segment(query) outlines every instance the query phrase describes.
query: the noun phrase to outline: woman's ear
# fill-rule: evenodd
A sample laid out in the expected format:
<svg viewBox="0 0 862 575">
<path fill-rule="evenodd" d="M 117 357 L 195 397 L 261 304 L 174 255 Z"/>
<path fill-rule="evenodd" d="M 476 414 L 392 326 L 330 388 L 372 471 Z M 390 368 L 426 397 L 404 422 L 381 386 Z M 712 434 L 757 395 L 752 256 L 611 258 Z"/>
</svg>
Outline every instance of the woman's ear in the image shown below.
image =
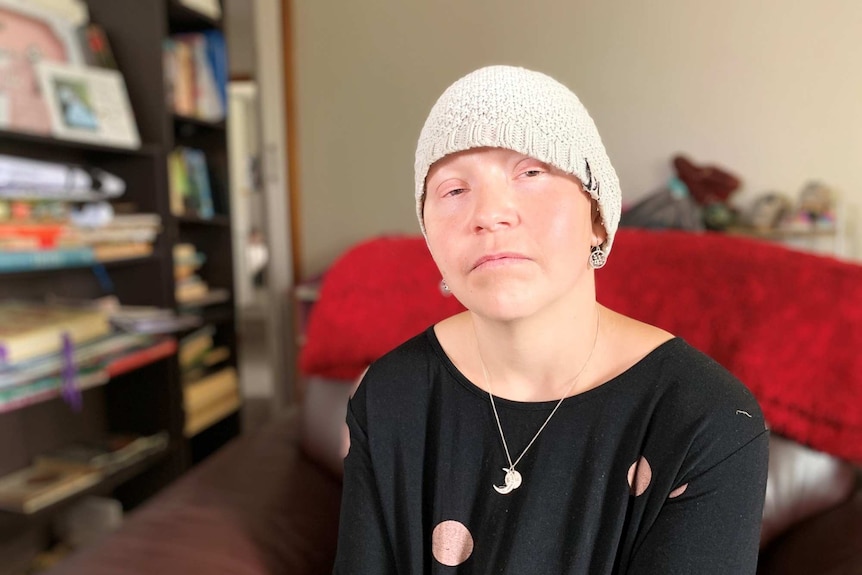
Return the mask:
<svg viewBox="0 0 862 575">
<path fill-rule="evenodd" d="M 602 217 L 596 200 L 591 198 L 591 211 L 592 233 L 592 246 L 600 246 L 605 242 L 607 235 L 605 228 L 602 221 Z"/>
</svg>

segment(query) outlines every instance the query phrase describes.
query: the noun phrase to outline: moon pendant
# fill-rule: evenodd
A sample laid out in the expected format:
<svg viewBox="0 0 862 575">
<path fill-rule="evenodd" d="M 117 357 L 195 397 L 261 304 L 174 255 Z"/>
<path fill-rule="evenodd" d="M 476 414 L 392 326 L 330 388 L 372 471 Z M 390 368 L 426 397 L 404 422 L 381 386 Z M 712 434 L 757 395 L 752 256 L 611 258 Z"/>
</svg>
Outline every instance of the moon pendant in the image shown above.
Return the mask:
<svg viewBox="0 0 862 575">
<path fill-rule="evenodd" d="M 494 489 L 501 494 L 508 494 L 521 486 L 522 482 L 522 477 L 520 473 L 514 469 L 502 468 L 506 473 L 504 481 L 504 486 L 498 486 L 494 485 Z"/>
</svg>

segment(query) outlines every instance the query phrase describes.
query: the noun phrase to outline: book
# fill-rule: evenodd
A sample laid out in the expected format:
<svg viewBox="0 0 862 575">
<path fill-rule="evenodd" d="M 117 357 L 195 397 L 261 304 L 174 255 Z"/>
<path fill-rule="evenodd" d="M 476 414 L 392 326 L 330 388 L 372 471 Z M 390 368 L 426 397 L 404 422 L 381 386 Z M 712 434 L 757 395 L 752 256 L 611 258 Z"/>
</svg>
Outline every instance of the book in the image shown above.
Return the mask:
<svg viewBox="0 0 862 575">
<path fill-rule="evenodd" d="M 40 356 L 63 351 L 65 337 L 74 346 L 99 338 L 109 333 L 111 328 L 107 313 L 98 310 L 25 302 L 0 302 L 0 365 L 17 363 Z"/>
<path fill-rule="evenodd" d="M 100 262 L 106 262 L 114 260 L 148 257 L 153 254 L 153 244 L 144 242 L 125 242 L 121 243 L 117 243 L 97 244 L 92 247 L 95 258 Z"/>
<path fill-rule="evenodd" d="M 215 328 L 211 325 L 206 325 L 182 338 L 179 343 L 178 359 L 181 369 L 185 369 L 194 366 L 214 345 Z"/>
<path fill-rule="evenodd" d="M 227 86 L 228 76 L 227 51 L 223 34 L 218 29 L 201 32 L 177 34 L 163 42 L 164 84 L 167 90 L 166 99 L 177 115 L 214 122 L 219 122 L 225 118 L 227 107 Z"/>
<path fill-rule="evenodd" d="M 168 155 L 169 189 L 171 212 L 175 215 L 195 215 L 202 218 L 210 218 L 214 217 L 214 211 L 211 186 L 206 158 L 203 151 L 179 146 Z"/>
<path fill-rule="evenodd" d="M 165 450 L 169 443 L 169 437 L 167 432 L 160 432 L 156 434 L 146 436 L 127 434 L 112 434 L 100 440 L 75 442 L 43 454 L 36 457 L 36 463 L 78 465 L 95 469 L 105 474 L 114 473 L 135 463 L 151 455 Z"/>
<path fill-rule="evenodd" d="M 148 228 L 156 229 L 160 228 L 162 220 L 160 215 L 156 213 L 127 213 L 123 214 L 115 214 L 110 222 L 109 227 L 126 229 L 131 228 Z"/>
<path fill-rule="evenodd" d="M 224 346 L 220 346 L 209 350 L 202 356 L 202 365 L 206 367 L 212 367 L 230 359 L 231 355 L 229 347 Z"/>
<path fill-rule="evenodd" d="M 152 345 L 153 341 L 150 337 L 137 334 L 121 334 L 112 335 L 75 347 L 72 358 L 75 365 L 82 365 L 105 358 L 117 353 Z M 23 384 L 58 373 L 63 369 L 65 361 L 63 354 L 56 353 L 39 357 L 13 365 L 0 366 L 0 389 Z"/>
<path fill-rule="evenodd" d="M 176 341 L 171 338 L 154 340 L 145 346 L 117 351 L 106 356 L 87 360 L 80 364 L 76 364 L 73 379 L 74 388 L 79 391 L 106 384 L 112 378 L 170 356 L 177 352 Z M 21 374 L 29 379 L 15 385 L 0 387 L 0 413 L 12 411 L 38 403 L 53 399 L 61 395 L 65 385 L 65 376 L 59 369 L 48 374 L 31 377 L 26 372 Z"/>
<path fill-rule="evenodd" d="M 0 273 L 7 273 L 27 271 L 91 265 L 97 262 L 91 247 L 75 247 L 44 250 L 8 251 L 0 251 Z"/>
<path fill-rule="evenodd" d="M 207 292 L 200 297 L 178 302 L 182 308 L 187 310 L 228 302 L 231 296 L 230 291 L 224 288 L 210 288 Z"/>
<path fill-rule="evenodd" d="M 127 332 L 142 334 L 162 334 L 173 333 L 200 326 L 201 318 L 187 315 L 177 315 L 173 310 L 169 309 L 145 306 L 123 306 L 111 313 L 111 322 L 117 327 Z"/>
<path fill-rule="evenodd" d="M 148 227 L 126 227 L 106 226 L 98 228 L 75 228 L 67 231 L 62 237 L 62 241 L 76 242 L 83 245 L 112 244 L 153 244 L 161 229 Z"/>
<path fill-rule="evenodd" d="M 105 371 L 109 378 L 116 377 L 173 355 L 177 352 L 177 341 L 169 337 L 169 339 L 163 339 L 149 346 L 137 349 L 114 358 L 105 365 Z"/>
<path fill-rule="evenodd" d="M 211 66 L 208 56 L 208 39 L 202 34 L 190 34 L 187 39 L 191 46 L 194 64 L 195 78 L 196 114 L 198 118 L 214 122 L 224 119 L 225 111 L 219 96 L 219 90 L 216 84 L 214 71 Z"/>
<path fill-rule="evenodd" d="M 24 385 L 0 389 L 0 413 L 10 412 L 59 397 L 62 393 L 64 382 L 60 374 L 40 379 Z M 91 366 L 76 373 L 74 381 L 75 390 L 81 391 L 106 384 L 109 379 L 105 372 Z"/>
<path fill-rule="evenodd" d="M 173 64 L 165 69 L 166 73 L 172 73 L 173 77 L 167 79 L 166 83 L 173 87 L 173 110 L 178 114 L 193 117 L 196 113 L 196 108 L 194 58 L 192 48 L 187 42 L 172 39 L 169 43 L 165 43 L 165 49 L 171 50 Z"/>
<path fill-rule="evenodd" d="M 197 381 L 184 384 L 183 391 L 184 408 L 187 415 L 194 415 L 206 409 L 226 397 L 239 394 L 236 368 L 226 367 Z"/>
<path fill-rule="evenodd" d="M 215 89 L 219 98 L 221 116 L 224 117 L 226 111 L 228 107 L 227 87 L 229 79 L 229 71 L 227 59 L 227 51 L 225 39 L 223 33 L 217 29 L 213 29 L 202 32 L 205 38 L 205 48 L 208 65 L 212 72 L 215 85 Z"/>
<path fill-rule="evenodd" d="M 189 180 L 189 195 L 186 199 L 186 213 L 195 214 L 202 218 L 213 218 L 214 212 L 212 194 L 206 157 L 203 151 L 189 148 L 182 148 L 186 164 L 186 168 Z"/>
<path fill-rule="evenodd" d="M 190 195 L 190 184 L 188 174 L 186 168 L 185 158 L 181 149 L 174 149 L 168 156 L 169 192 L 169 201 L 171 213 L 176 216 L 184 215 L 186 210 L 186 202 L 185 198 Z"/>
<path fill-rule="evenodd" d="M 176 54 L 177 49 L 174 41 L 169 37 L 163 40 L 162 56 L 163 74 L 163 80 L 165 91 L 165 102 L 170 110 L 178 108 L 175 103 L 176 95 L 176 86 L 177 72 L 178 68 Z"/>
<path fill-rule="evenodd" d="M 45 250 L 56 248 L 58 240 L 63 234 L 65 230 L 65 226 L 61 223 L 52 222 L 50 223 L 34 222 L 29 221 L 25 222 L 12 222 L 0 223 L 0 239 L 5 240 L 15 239 L 18 240 L 30 238 L 36 241 L 32 244 L 36 250 L 46 249 Z"/>
<path fill-rule="evenodd" d="M 184 435 L 187 437 L 192 437 L 210 427 L 238 410 L 242 404 L 238 393 L 233 393 L 219 399 L 210 405 L 205 409 L 191 415 L 187 415 L 184 427 Z"/>
<path fill-rule="evenodd" d="M 32 159 L 0 154 L 0 197 L 10 199 L 41 200 L 86 201 L 106 200 L 121 196 L 126 191 L 126 185 L 124 180 L 104 170 L 91 167 Z"/>
<path fill-rule="evenodd" d="M 0 508 L 10 511 L 31 514 L 50 505 L 76 494 L 98 483 L 102 478 L 102 473 L 87 466 L 53 463 L 38 463 L 0 478 Z"/>
</svg>

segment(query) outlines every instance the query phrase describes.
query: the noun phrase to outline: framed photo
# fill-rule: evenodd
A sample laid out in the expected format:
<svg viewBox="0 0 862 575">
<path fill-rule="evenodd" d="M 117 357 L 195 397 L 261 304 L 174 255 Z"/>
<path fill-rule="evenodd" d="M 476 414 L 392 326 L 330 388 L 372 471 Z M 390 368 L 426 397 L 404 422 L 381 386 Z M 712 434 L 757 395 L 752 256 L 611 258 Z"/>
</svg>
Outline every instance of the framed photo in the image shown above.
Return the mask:
<svg viewBox="0 0 862 575">
<path fill-rule="evenodd" d="M 0 128 L 8 130 L 48 134 L 51 128 L 48 108 L 38 82 L 36 67 L 40 62 L 47 61 L 82 64 L 82 56 L 73 25 L 68 21 L 45 9 L 22 0 L 0 0 Z"/>
<path fill-rule="evenodd" d="M 136 148 L 140 146 L 140 138 L 123 77 L 117 70 L 81 67 L 52 62 L 41 62 L 37 67 L 41 87 L 49 108 L 52 133 L 56 138 L 98 143 L 125 148 Z"/>
</svg>

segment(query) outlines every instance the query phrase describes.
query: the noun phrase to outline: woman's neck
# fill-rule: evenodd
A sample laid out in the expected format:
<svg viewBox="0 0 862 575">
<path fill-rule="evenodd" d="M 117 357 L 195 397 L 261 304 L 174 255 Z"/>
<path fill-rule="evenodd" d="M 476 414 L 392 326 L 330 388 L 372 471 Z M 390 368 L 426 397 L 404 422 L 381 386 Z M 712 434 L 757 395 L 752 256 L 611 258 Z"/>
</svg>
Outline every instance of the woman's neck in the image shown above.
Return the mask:
<svg viewBox="0 0 862 575">
<path fill-rule="evenodd" d="M 475 348 L 483 385 L 496 396 L 517 401 L 550 401 L 585 390 L 590 382 L 590 362 L 594 362 L 596 347 L 600 344 L 602 307 L 591 299 L 582 305 L 570 306 L 562 313 L 558 310 L 549 310 L 538 316 L 506 322 L 495 322 L 470 313 L 474 335 Z M 483 371 L 487 373 L 487 381 L 484 377 Z"/>
</svg>

